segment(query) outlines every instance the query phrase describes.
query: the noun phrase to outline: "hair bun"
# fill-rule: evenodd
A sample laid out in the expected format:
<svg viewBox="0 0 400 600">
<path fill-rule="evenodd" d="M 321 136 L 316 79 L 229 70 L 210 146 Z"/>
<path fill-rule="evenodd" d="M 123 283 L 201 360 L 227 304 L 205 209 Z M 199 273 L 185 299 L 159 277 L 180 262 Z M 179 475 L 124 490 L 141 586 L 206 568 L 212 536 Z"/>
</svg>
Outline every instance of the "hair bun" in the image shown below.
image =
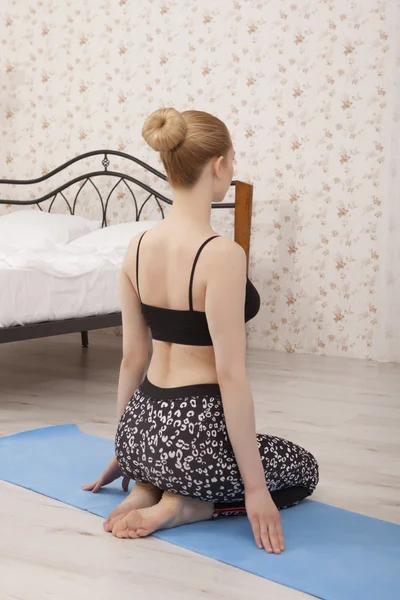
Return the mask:
<svg viewBox="0 0 400 600">
<path fill-rule="evenodd" d="M 142 135 L 151 148 L 159 152 L 164 152 L 171 151 L 185 141 L 187 128 L 183 115 L 174 108 L 164 108 L 153 112 L 147 119 L 144 124 L 142 131 Z"/>
</svg>

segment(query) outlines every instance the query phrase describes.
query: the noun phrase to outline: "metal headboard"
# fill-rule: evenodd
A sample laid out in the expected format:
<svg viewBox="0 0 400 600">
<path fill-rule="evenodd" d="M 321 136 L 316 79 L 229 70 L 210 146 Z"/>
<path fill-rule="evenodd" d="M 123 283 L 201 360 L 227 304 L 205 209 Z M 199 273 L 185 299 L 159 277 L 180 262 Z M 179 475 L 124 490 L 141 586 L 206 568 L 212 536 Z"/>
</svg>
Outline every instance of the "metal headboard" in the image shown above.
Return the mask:
<svg viewBox="0 0 400 600">
<path fill-rule="evenodd" d="M 110 163 L 109 156 L 116 156 L 138 165 L 161 180 L 168 181 L 165 175 L 137 158 L 123 152 L 112 150 L 96 150 L 79 155 L 39 178 L 26 180 L 10 179 L 0 179 L 0 185 L 11 185 L 15 186 L 39 184 L 62 172 L 74 164 L 95 156 L 103 157 L 100 162 L 102 169 L 83 173 L 66 182 L 40 197 L 28 200 L 0 198 L 0 205 L 20 205 L 28 206 L 37 205 L 39 209 L 43 210 L 41 203 L 51 199 L 48 211 L 50 213 L 57 198 L 61 197 L 65 202 L 70 213 L 74 214 L 80 194 L 87 184 L 93 186 L 99 198 L 102 212 L 102 227 L 107 226 L 107 213 L 111 196 L 118 186 L 122 185 L 127 188 L 131 196 L 135 210 L 135 220 L 139 221 L 145 207 L 151 199 L 155 200 L 164 219 L 164 213 L 163 204 L 172 205 L 172 200 L 143 182 L 128 174 L 117 171 L 109 170 Z M 111 190 L 103 194 L 93 179 L 106 176 L 117 179 Z M 147 197 L 140 203 L 137 198 L 129 183 L 134 184 L 147 192 Z M 69 186 L 82 182 L 72 201 L 67 198 L 64 192 Z M 235 208 L 235 203 L 224 202 L 211 205 L 213 209 L 230 209 Z M 236 182 L 232 181 L 231 185 L 236 187 Z"/>
</svg>

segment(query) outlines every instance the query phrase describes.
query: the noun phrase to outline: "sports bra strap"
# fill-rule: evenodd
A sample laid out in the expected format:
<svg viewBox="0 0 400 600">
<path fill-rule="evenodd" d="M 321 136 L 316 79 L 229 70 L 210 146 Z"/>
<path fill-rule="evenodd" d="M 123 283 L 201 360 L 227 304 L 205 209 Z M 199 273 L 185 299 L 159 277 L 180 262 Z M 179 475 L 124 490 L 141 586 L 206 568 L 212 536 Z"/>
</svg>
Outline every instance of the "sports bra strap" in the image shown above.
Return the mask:
<svg viewBox="0 0 400 600">
<path fill-rule="evenodd" d="M 144 231 L 141 236 L 139 240 L 137 248 L 136 261 L 136 277 L 137 291 L 139 298 L 141 302 L 141 298 L 139 288 L 139 252 L 141 243 L 146 231 Z"/>
<path fill-rule="evenodd" d="M 209 238 L 204 242 L 203 243 L 198 250 L 193 263 L 190 279 L 189 288 L 189 310 L 193 312 L 193 291 L 192 289 L 195 270 L 198 260 L 203 249 L 208 243 L 219 236 L 217 235 L 216 235 Z"/>
</svg>

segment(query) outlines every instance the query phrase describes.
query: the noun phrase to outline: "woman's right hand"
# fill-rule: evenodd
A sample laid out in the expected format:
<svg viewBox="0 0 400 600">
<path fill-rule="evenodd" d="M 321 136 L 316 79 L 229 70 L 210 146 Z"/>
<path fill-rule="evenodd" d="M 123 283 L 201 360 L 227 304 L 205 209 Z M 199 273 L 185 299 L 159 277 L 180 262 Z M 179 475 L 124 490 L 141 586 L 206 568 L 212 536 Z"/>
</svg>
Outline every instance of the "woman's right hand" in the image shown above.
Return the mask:
<svg viewBox="0 0 400 600">
<path fill-rule="evenodd" d="M 266 552 L 280 554 L 284 549 L 284 540 L 279 512 L 274 503 L 266 486 L 245 493 L 245 500 L 247 515 L 251 524 L 255 541 L 259 549 L 265 548 Z"/>
<path fill-rule="evenodd" d="M 117 461 L 115 455 L 101 475 L 93 482 L 82 486 L 83 490 L 90 491 L 94 493 L 98 492 L 100 488 L 107 485 L 111 483 L 122 476 L 123 476 L 120 468 Z M 128 477 L 123 477 L 122 484 L 122 488 L 125 492 L 128 491 L 129 479 Z"/>
</svg>

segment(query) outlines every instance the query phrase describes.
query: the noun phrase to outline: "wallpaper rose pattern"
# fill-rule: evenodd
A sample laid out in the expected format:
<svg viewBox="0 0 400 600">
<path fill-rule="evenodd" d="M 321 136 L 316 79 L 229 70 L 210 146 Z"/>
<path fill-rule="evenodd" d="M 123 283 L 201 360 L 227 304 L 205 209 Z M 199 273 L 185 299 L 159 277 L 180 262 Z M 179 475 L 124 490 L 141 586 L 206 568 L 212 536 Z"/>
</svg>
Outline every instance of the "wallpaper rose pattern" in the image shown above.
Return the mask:
<svg viewBox="0 0 400 600">
<path fill-rule="evenodd" d="M 79 153 L 105 147 L 126 151 L 159 168 L 156 155 L 142 141 L 140 132 L 144 119 L 151 111 L 162 106 L 202 109 L 217 114 L 230 127 L 236 151 L 236 176 L 255 185 L 251 261 L 251 275 L 262 296 L 262 311 L 249 327 L 250 346 L 276 350 L 400 361 L 400 347 L 393 335 L 394 322 L 399 326 L 398 302 L 389 299 L 399 288 L 396 275 L 399 265 L 388 240 L 397 245 L 399 217 L 392 214 L 396 176 L 396 77 L 399 65 L 395 47 L 400 12 L 398 0 L 259 0 L 202 0 L 102 0 L 33 1 L 2 0 L 0 112 L 0 177 L 32 178 L 46 172 Z M 128 194 L 120 189 L 113 205 L 112 221 L 132 218 Z M 216 224 L 223 233 L 231 231 L 232 217 L 222 212 L 216 215 Z M 98 208 L 95 197 L 88 192 L 82 211 L 95 215 Z"/>
</svg>

